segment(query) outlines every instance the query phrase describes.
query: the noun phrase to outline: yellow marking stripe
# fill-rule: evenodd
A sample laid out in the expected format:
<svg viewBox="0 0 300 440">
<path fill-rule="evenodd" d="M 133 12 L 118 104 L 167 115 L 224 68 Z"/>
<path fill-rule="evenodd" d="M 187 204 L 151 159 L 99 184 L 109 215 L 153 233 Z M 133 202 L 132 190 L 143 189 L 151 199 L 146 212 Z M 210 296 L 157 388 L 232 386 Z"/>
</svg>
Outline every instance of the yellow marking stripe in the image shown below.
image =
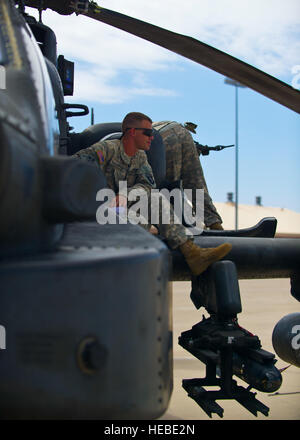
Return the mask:
<svg viewBox="0 0 300 440">
<path fill-rule="evenodd" d="M 17 69 L 21 69 L 22 67 L 22 60 L 20 56 L 14 31 L 12 23 L 10 19 L 9 13 L 7 8 L 7 4 L 6 4 L 2 2 L 0 4 L 0 13 L 1 11 L 3 18 L 4 16 L 4 21 L 6 25 L 6 30 L 10 45 L 8 49 L 12 53 L 13 57 L 13 64 Z"/>
</svg>

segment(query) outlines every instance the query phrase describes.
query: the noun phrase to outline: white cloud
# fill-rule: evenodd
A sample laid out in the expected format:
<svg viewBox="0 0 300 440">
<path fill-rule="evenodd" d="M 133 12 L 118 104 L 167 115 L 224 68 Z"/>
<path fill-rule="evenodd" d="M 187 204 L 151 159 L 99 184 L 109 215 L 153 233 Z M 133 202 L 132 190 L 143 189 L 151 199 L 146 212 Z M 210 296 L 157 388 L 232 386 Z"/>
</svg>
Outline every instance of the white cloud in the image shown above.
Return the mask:
<svg viewBox="0 0 300 440">
<path fill-rule="evenodd" d="M 101 0 L 100 5 L 155 24 L 177 32 L 189 35 L 231 54 L 275 76 L 283 77 L 290 74 L 292 67 L 299 64 L 300 42 L 300 4 L 299 0 L 223 0 L 163 0 L 154 0 L 150 1 L 134 0 Z M 89 96 L 93 94 L 94 98 L 102 96 L 102 102 L 115 102 L 121 95 L 123 101 L 134 94 L 158 94 L 166 96 L 173 95 L 175 91 L 158 89 L 149 83 L 149 73 L 158 70 L 178 69 L 184 59 L 164 49 L 112 27 L 81 16 L 62 16 L 47 10 L 44 14 L 44 22 L 54 29 L 57 36 L 59 53 L 63 53 L 68 58 L 89 63 L 89 69 L 76 71 L 77 83 L 82 83 L 78 92 L 81 96 L 84 90 Z M 122 77 L 122 72 L 130 73 L 137 83 L 127 88 L 118 86 L 118 79 Z M 91 84 L 95 85 L 97 79 L 97 92 L 92 92 Z"/>
<path fill-rule="evenodd" d="M 86 101 L 96 101 L 99 103 L 108 104 L 123 103 L 137 96 L 176 96 L 176 92 L 172 90 L 152 87 L 147 81 L 147 77 L 142 74 L 134 75 L 129 83 L 124 85 L 119 85 L 123 82 L 118 77 L 117 71 L 108 69 L 106 70 L 93 68 L 77 70 L 76 75 L 76 79 L 74 95 L 76 96 L 75 101 L 82 99 Z M 69 97 L 70 102 L 74 100 Z"/>
<path fill-rule="evenodd" d="M 299 59 L 300 39 L 300 4 L 299 0 L 247 0 L 186 0 L 183 4 L 182 0 L 155 0 L 145 2 L 134 0 L 102 0 L 101 6 L 113 9 L 156 24 L 177 32 L 192 36 L 231 54 L 259 68 L 267 70 L 270 74 L 279 75 L 289 72 L 292 65 L 297 64 Z"/>
<path fill-rule="evenodd" d="M 44 23 L 51 27 L 54 31 L 57 37 L 58 45 L 58 53 L 64 53 L 66 57 L 89 62 L 104 67 L 127 69 L 132 67 L 142 70 L 150 70 L 165 69 L 169 63 L 176 60 L 176 56 L 170 52 L 143 40 L 104 24 L 92 20 L 86 17 L 73 15 L 69 16 L 61 16 L 51 11 L 46 11 L 44 19 Z"/>
</svg>

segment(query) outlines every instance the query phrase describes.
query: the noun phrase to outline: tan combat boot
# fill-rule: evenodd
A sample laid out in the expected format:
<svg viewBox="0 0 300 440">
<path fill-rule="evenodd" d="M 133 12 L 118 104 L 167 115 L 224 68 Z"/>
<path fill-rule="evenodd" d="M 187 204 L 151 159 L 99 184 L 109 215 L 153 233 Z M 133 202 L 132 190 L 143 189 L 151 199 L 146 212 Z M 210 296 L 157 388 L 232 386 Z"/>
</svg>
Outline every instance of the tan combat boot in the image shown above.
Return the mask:
<svg viewBox="0 0 300 440">
<path fill-rule="evenodd" d="M 232 245 L 228 243 L 225 243 L 215 248 L 201 248 L 193 243 L 190 239 L 182 245 L 178 247 L 184 256 L 186 261 L 188 264 L 192 273 L 197 276 L 206 270 L 208 266 L 224 257 L 232 248 Z"/>
</svg>

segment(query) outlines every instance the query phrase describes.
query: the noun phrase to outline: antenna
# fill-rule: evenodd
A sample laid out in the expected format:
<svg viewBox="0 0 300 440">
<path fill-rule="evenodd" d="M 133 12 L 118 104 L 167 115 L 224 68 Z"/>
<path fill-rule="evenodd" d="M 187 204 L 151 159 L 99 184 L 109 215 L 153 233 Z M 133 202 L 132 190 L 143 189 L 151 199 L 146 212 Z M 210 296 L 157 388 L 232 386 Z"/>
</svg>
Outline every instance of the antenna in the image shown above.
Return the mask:
<svg viewBox="0 0 300 440">
<path fill-rule="evenodd" d="M 40 0 L 39 3 L 38 12 L 39 10 L 39 23 L 42 23 L 42 13 L 44 5 L 44 0 Z"/>
</svg>

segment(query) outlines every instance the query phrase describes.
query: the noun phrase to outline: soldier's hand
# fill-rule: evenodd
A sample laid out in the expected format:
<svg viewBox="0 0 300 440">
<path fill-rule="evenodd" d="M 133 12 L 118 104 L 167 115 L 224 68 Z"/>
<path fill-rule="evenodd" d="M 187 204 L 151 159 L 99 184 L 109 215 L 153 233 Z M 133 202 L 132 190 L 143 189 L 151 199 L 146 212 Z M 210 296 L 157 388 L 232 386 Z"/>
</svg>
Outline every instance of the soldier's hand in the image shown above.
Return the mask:
<svg viewBox="0 0 300 440">
<path fill-rule="evenodd" d="M 210 230 L 224 230 L 224 229 L 221 224 L 222 223 L 217 223 L 219 222 L 215 223 L 209 226 Z"/>
<path fill-rule="evenodd" d="M 158 235 L 158 230 L 155 226 L 151 225 L 149 232 L 154 235 Z"/>
<path fill-rule="evenodd" d="M 110 207 L 126 207 L 127 205 L 127 197 L 123 195 L 118 195 L 114 198 L 113 198 L 110 204 Z"/>
</svg>

